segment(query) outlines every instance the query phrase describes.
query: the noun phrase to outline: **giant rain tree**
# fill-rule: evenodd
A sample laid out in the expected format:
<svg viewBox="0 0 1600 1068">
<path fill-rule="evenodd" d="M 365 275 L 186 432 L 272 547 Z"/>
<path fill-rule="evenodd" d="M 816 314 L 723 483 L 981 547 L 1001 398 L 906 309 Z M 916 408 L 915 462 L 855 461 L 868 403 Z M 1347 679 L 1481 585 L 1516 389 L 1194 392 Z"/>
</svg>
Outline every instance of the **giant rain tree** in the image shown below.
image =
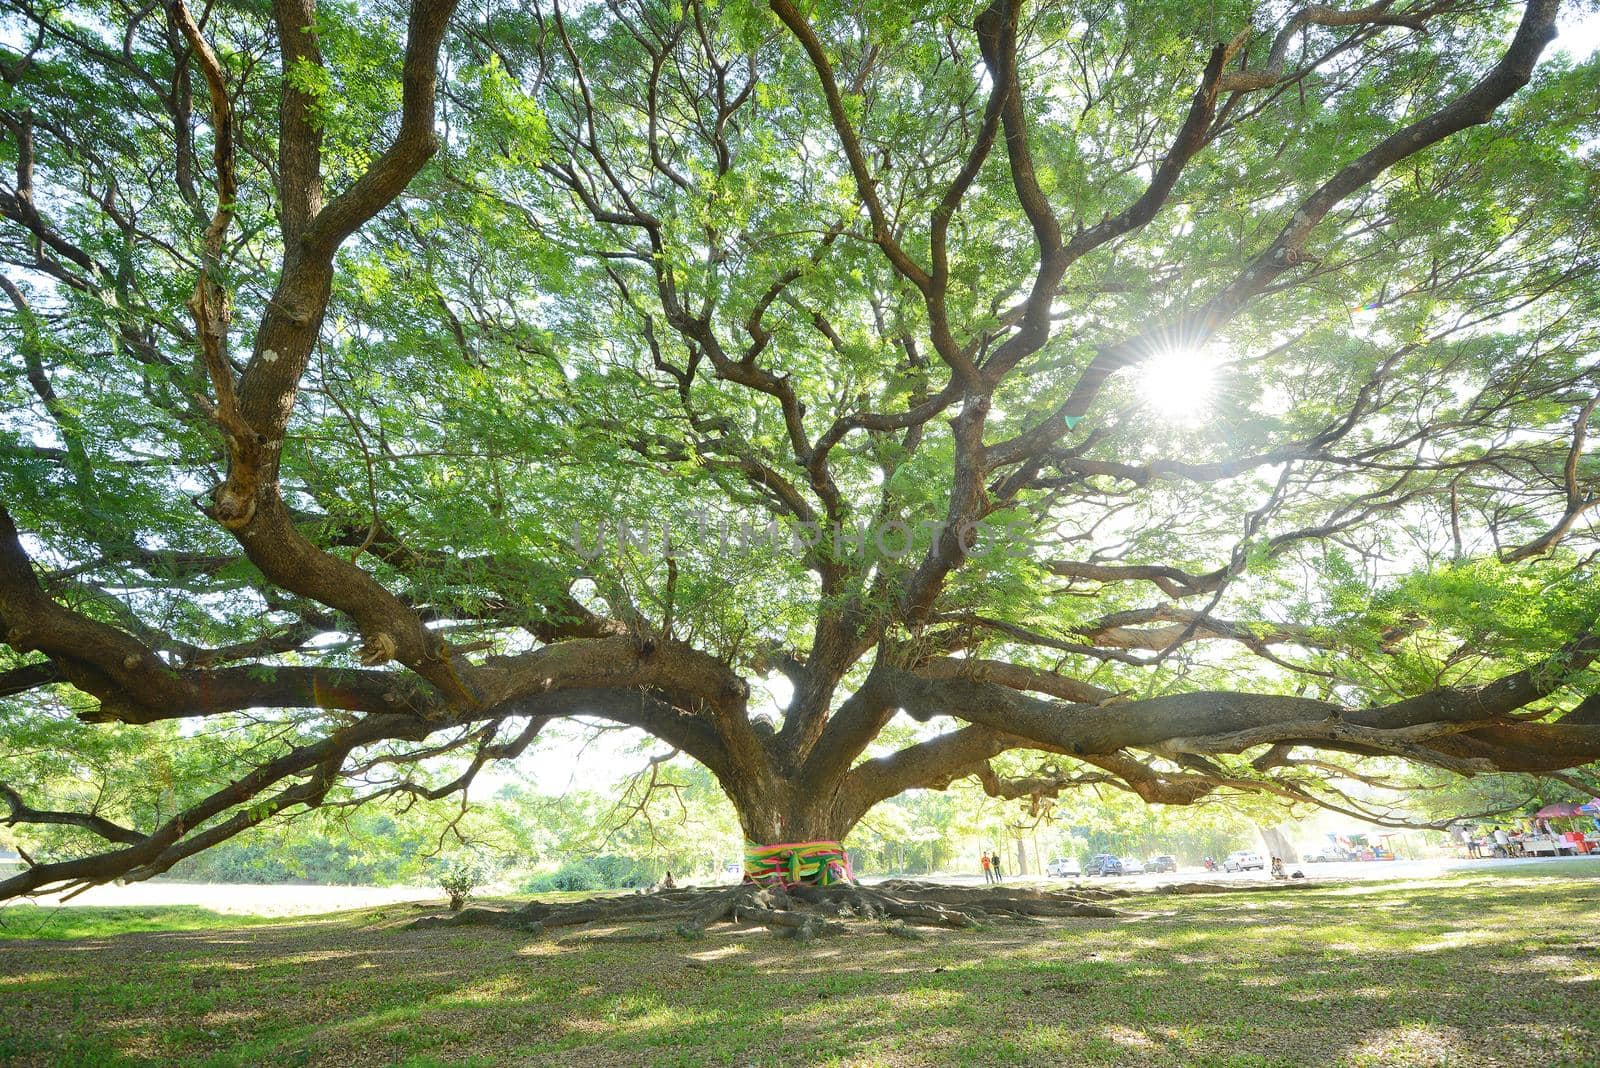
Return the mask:
<svg viewBox="0 0 1600 1068">
<path fill-rule="evenodd" d="M 1146 2 L 876 4 L 529 0 L 218 3 L 6 0 L 1 41 L 0 341 L 0 776 L 12 826 L 68 828 L 68 841 L 0 884 L 0 897 L 153 874 L 241 831 L 316 807 L 453 796 L 563 716 L 635 727 L 711 770 L 755 843 L 840 838 L 882 799 L 975 776 L 997 797 L 1043 797 L 1093 782 L 1173 805 L 1240 790 L 1373 815 L 1359 785 L 1374 757 L 1471 774 L 1564 774 L 1600 757 L 1593 512 L 1600 486 L 1585 440 L 1600 391 L 1596 144 L 1600 67 L 1555 52 L 1557 1 L 1385 0 L 1369 5 Z M 157 776 L 136 763 L 160 752 L 184 769 Z"/>
</svg>

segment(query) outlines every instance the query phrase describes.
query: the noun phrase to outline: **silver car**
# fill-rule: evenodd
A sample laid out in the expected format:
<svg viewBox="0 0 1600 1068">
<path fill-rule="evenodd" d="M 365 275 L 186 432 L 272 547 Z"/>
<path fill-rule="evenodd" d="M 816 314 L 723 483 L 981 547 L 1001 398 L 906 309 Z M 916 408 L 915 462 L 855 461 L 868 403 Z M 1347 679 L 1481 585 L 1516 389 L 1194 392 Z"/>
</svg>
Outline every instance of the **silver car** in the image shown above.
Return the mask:
<svg viewBox="0 0 1600 1068">
<path fill-rule="evenodd" d="M 1223 869 L 1228 872 L 1238 872 L 1248 870 L 1265 870 L 1266 864 L 1260 855 L 1252 851 L 1242 850 L 1230 853 L 1223 862 Z"/>
</svg>

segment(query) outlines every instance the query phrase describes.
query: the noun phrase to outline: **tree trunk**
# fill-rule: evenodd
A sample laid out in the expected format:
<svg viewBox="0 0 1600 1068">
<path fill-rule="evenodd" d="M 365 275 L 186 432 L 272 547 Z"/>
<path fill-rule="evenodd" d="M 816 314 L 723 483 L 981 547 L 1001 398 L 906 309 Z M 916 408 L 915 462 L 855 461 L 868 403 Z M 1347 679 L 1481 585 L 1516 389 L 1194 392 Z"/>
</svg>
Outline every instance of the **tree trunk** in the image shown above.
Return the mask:
<svg viewBox="0 0 1600 1068">
<path fill-rule="evenodd" d="M 807 871 L 797 883 L 772 870 L 766 874 L 781 876 L 729 887 L 659 889 L 646 893 L 559 903 L 532 901 L 513 911 L 475 908 L 416 919 L 409 928 L 487 924 L 539 932 L 596 925 L 642 925 L 643 929 L 572 935 L 567 941 L 650 942 L 703 937 L 708 927 L 721 922 L 763 925 L 780 936 L 803 941 L 848 930 L 847 917 L 864 921 L 858 928 L 920 938 L 910 925 L 963 929 L 997 921 L 1035 926 L 1045 919 L 1076 917 L 1110 918 L 1122 914 L 1099 903 L 1106 891 L 1045 891 L 999 886 L 980 889 L 890 880 L 871 887 L 848 885 Z M 839 842 L 860 817 L 856 809 L 837 802 L 837 787 L 801 791 L 766 768 L 734 781 L 718 776 L 738 813 L 745 838 L 760 846 L 813 841 Z M 925 868 L 934 867 L 941 843 L 929 841 L 909 851 Z M 1018 875 L 1026 871 L 1026 844 L 1019 832 L 1015 834 Z M 907 844 L 897 842 L 902 871 L 907 867 Z"/>
<path fill-rule="evenodd" d="M 824 796 L 803 796 L 789 784 L 779 782 L 778 788 L 760 792 L 727 791 L 739 817 L 741 828 L 748 841 L 759 845 L 820 840 L 840 841 L 857 821 L 840 816 L 831 802 L 831 791 L 823 791 Z"/>
<path fill-rule="evenodd" d="M 1299 857 L 1290 838 L 1286 826 L 1282 825 L 1270 827 L 1257 824 L 1258 833 L 1266 849 L 1268 857 L 1277 857 L 1289 864 L 1298 861 Z"/>
</svg>

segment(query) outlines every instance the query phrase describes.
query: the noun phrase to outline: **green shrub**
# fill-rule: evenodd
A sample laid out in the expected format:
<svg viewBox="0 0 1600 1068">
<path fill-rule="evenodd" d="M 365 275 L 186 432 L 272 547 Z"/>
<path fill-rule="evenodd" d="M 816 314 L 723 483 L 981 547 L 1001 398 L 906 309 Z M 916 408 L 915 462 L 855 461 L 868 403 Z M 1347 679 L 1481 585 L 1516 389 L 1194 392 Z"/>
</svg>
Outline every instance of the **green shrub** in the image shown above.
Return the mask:
<svg viewBox="0 0 1600 1068">
<path fill-rule="evenodd" d="M 567 862 L 554 872 L 542 873 L 531 878 L 523 884 L 522 891 L 533 893 L 558 891 L 581 892 L 650 886 L 655 881 L 651 867 L 630 858 L 614 855 L 603 855 L 584 860 Z"/>
<path fill-rule="evenodd" d="M 481 866 L 469 861 L 453 861 L 446 864 L 440 871 L 438 878 L 438 884 L 449 896 L 449 907 L 452 912 L 461 910 L 471 896 L 474 889 L 484 881 L 485 873 Z"/>
<path fill-rule="evenodd" d="M 601 855 L 590 862 L 599 874 L 604 888 L 634 888 L 652 885 L 656 878 L 652 866 L 625 856 L 613 855 Z"/>
<path fill-rule="evenodd" d="M 592 891 L 602 888 L 599 874 L 585 862 L 568 862 L 554 872 L 542 873 L 531 878 L 524 883 L 522 888 L 525 892 L 578 891 Z"/>
</svg>

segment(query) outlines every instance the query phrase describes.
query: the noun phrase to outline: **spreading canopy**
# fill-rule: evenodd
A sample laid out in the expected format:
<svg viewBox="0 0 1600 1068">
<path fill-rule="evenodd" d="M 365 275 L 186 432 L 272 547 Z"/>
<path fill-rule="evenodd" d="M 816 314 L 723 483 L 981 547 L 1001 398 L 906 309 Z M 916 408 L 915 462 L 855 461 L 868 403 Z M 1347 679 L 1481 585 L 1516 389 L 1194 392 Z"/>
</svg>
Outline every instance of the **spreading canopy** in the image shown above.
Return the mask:
<svg viewBox="0 0 1600 1068">
<path fill-rule="evenodd" d="M 0 896 L 159 871 L 242 830 L 318 806 L 452 796 L 563 716 L 637 727 L 710 768 L 756 841 L 840 836 L 880 799 L 974 775 L 997 797 L 1039 797 L 1091 782 L 1179 805 L 1236 789 L 1361 812 L 1362 761 L 1394 757 L 1455 772 L 1560 774 L 1600 758 L 1593 511 L 1600 478 L 1585 441 L 1598 402 L 1600 65 L 1552 52 L 1559 3 L 1419 0 L 1352 5 L 1146 2 L 833 4 L 490 1 L 458 12 L 453 1 L 169 5 L 17 0 L 0 35 L 0 274 L 6 330 L 0 345 L 0 791 L 13 825 L 68 827 L 75 838 L 0 885 Z"/>
</svg>

